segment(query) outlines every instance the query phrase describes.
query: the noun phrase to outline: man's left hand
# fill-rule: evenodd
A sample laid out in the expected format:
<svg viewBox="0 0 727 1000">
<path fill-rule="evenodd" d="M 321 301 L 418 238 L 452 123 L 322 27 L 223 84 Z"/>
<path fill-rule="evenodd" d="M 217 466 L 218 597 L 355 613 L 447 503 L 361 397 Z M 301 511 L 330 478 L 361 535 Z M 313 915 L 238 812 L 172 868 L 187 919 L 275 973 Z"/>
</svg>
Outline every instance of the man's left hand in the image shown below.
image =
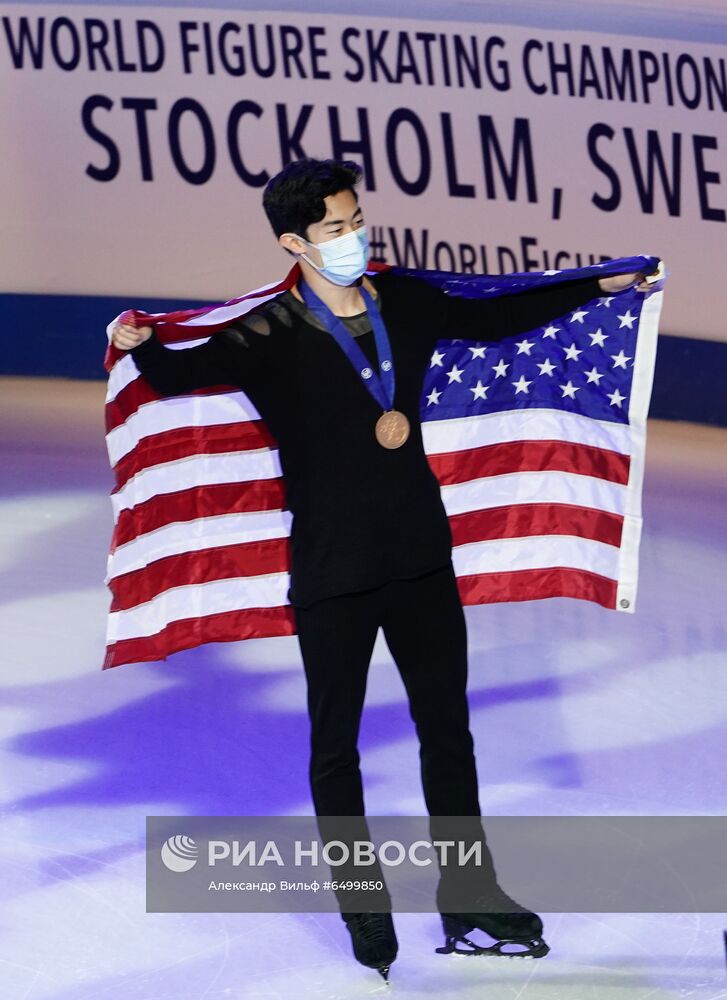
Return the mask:
<svg viewBox="0 0 727 1000">
<path fill-rule="evenodd" d="M 602 291 L 606 293 L 613 294 L 623 291 L 628 288 L 633 286 L 638 292 L 648 292 L 653 290 L 653 284 L 646 281 L 646 275 L 642 272 L 636 272 L 634 273 L 622 274 L 605 277 L 599 279 L 599 285 Z"/>
</svg>

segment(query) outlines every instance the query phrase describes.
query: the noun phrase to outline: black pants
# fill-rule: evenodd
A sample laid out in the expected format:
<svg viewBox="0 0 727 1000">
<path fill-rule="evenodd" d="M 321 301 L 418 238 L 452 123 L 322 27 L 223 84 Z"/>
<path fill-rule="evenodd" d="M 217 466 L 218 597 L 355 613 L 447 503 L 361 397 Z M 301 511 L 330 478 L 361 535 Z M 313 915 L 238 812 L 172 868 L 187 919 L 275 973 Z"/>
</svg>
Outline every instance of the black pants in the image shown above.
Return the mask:
<svg viewBox="0 0 727 1000">
<path fill-rule="evenodd" d="M 439 857 L 440 879 L 436 897 L 441 911 L 448 910 L 447 897 L 462 899 L 463 893 L 478 893 L 497 879 L 481 821 L 476 768 L 467 701 L 467 630 L 452 563 L 447 567 L 410 580 L 394 580 L 374 590 L 334 597 L 295 611 L 299 639 L 308 686 L 308 707 L 311 723 L 310 783 L 317 817 L 364 816 L 363 789 L 357 745 L 369 665 L 376 637 L 380 626 L 405 686 L 420 746 L 421 778 L 433 842 L 459 836 L 482 841 L 482 863 L 478 867 L 444 868 Z M 341 911 L 357 912 L 362 909 L 391 910 L 391 901 L 379 863 L 363 876 L 383 881 L 384 891 L 366 898 L 336 890 Z M 318 819 L 323 840 L 335 839 L 335 820 Z M 369 840 L 367 821 L 362 818 L 352 839 Z M 333 877 L 362 878 L 355 869 L 341 868 Z M 449 825 L 449 817 L 477 817 L 457 822 L 457 829 Z"/>
<path fill-rule="evenodd" d="M 474 874 L 474 882 L 487 884 L 496 877 L 481 825 L 477 774 L 466 693 L 468 671 L 466 623 L 452 563 L 417 578 L 393 580 L 375 589 L 323 599 L 306 608 L 295 607 L 298 635 L 307 681 L 307 697 L 311 728 L 310 781 L 316 816 L 365 816 L 359 752 L 357 746 L 369 665 L 379 626 L 403 681 L 420 745 L 421 781 L 429 816 L 445 818 L 429 821 L 433 839 L 447 839 L 451 834 L 446 817 L 478 817 L 471 824 L 470 835 L 483 840 L 483 864 Z M 455 873 L 444 870 L 444 879 L 472 880 L 472 871 Z M 343 911 L 361 908 L 344 894 L 338 894 Z M 377 900 L 380 909 L 389 909 L 390 899 L 387 889 Z M 333 822 L 318 821 L 325 840 Z M 367 877 L 384 879 L 377 865 Z M 357 836 L 368 839 L 365 819 Z"/>
<path fill-rule="evenodd" d="M 468 667 L 466 623 L 451 562 L 445 567 L 416 578 L 393 580 L 375 589 L 323 599 L 306 608 L 295 608 L 298 635 L 308 686 L 308 709 L 311 722 L 310 783 L 317 815 L 364 815 L 364 802 L 357 744 L 370 660 L 379 625 L 406 688 L 411 716 L 420 742 L 421 779 L 427 809 L 431 815 L 480 815 L 476 769 L 466 693 Z"/>
</svg>

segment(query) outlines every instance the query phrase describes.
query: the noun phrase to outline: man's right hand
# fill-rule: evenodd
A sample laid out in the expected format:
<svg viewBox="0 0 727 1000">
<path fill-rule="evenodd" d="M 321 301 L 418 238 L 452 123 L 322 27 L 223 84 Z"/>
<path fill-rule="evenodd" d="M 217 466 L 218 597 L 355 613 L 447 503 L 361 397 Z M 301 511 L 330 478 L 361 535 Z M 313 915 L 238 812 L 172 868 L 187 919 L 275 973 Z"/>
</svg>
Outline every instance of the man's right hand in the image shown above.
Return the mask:
<svg viewBox="0 0 727 1000">
<path fill-rule="evenodd" d="M 150 326 L 144 326 L 137 328 L 128 324 L 115 323 L 113 327 L 111 341 L 114 346 L 122 350 L 129 350 L 148 340 L 154 329 Z"/>
</svg>

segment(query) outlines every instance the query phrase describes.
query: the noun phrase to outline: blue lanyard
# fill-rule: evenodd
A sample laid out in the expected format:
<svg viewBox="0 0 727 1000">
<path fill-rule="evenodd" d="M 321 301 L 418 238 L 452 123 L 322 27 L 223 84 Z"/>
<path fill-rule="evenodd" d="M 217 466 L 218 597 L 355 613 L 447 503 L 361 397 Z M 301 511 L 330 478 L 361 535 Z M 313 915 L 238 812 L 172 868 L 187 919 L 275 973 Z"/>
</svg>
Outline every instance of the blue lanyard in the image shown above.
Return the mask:
<svg viewBox="0 0 727 1000">
<path fill-rule="evenodd" d="M 384 322 L 376 303 L 366 289 L 361 286 L 360 290 L 367 308 L 369 318 L 374 332 L 377 354 L 381 375 L 370 367 L 370 363 L 361 349 L 345 325 L 315 293 L 305 281 L 301 281 L 299 286 L 301 294 L 307 306 L 334 338 L 358 372 L 364 386 L 384 410 L 392 410 L 395 392 L 395 374 L 390 343 Z"/>
</svg>

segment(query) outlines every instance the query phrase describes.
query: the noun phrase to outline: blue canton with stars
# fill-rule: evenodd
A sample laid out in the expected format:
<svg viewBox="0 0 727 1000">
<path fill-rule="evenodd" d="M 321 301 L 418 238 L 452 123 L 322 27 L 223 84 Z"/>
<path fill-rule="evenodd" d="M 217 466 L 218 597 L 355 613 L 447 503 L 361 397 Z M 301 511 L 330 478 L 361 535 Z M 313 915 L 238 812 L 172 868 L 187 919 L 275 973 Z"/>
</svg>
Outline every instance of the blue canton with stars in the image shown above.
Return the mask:
<svg viewBox="0 0 727 1000">
<path fill-rule="evenodd" d="M 542 327 L 495 342 L 442 338 L 432 354 L 421 402 L 422 421 L 540 407 L 575 413 L 595 419 L 627 424 L 640 317 L 645 294 L 630 289 L 614 295 L 595 298 Z M 626 258 L 563 272 L 544 272 L 528 285 L 549 283 L 546 278 L 560 274 L 575 277 L 642 270 L 650 272 L 644 261 L 658 262 L 658 258 Z M 492 279 L 496 284 L 486 289 L 485 294 L 501 293 L 505 283 L 511 292 L 527 286 L 521 274 Z M 484 297 L 481 285 L 477 293 Z"/>
</svg>

